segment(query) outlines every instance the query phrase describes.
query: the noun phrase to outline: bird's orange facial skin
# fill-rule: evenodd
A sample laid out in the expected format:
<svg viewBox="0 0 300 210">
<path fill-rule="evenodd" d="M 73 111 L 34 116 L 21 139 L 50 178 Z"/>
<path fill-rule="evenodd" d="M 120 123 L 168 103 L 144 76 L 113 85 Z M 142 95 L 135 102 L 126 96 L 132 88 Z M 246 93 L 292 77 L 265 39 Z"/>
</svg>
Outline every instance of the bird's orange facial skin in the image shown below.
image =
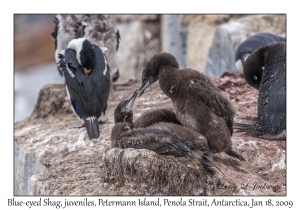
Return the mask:
<svg viewBox="0 0 300 210">
<path fill-rule="evenodd" d="M 91 69 L 84 68 L 84 70 L 85 74 L 89 74 L 91 71 Z"/>
</svg>

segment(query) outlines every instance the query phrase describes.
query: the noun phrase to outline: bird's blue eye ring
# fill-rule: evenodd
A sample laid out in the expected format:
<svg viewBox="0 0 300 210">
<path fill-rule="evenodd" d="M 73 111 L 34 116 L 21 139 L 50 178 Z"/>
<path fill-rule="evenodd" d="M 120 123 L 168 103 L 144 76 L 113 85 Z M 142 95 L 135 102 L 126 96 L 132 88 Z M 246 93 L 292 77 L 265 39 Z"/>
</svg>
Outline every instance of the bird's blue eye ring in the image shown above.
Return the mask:
<svg viewBox="0 0 300 210">
<path fill-rule="evenodd" d="M 253 76 L 254 80 L 257 80 L 258 79 L 256 75 Z"/>
</svg>

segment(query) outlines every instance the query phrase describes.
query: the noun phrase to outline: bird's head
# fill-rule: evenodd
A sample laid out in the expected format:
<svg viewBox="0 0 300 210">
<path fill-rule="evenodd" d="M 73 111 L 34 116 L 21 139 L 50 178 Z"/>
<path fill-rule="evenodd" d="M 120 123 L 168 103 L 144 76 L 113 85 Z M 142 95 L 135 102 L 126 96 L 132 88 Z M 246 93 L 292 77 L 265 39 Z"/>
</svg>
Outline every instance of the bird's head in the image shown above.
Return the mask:
<svg viewBox="0 0 300 210">
<path fill-rule="evenodd" d="M 139 97 L 142 95 L 147 88 L 149 86 L 158 80 L 158 76 L 163 67 L 170 67 L 178 69 L 179 65 L 176 59 L 172 54 L 164 52 L 163 52 L 153 56 L 146 64 L 146 65 L 143 71 L 142 78 L 142 84 L 140 88 L 139 89 Z"/>
<path fill-rule="evenodd" d="M 76 57 L 78 62 L 82 67 L 85 74 L 87 75 L 91 72 L 94 67 L 95 63 L 95 57 L 96 57 L 93 45 L 87 39 L 83 38 L 77 38 L 79 39 L 74 39 L 69 42 L 68 47 L 74 49 L 76 52 Z"/>
<path fill-rule="evenodd" d="M 262 76 L 265 64 L 265 54 L 263 48 L 260 48 L 252 53 L 245 61 L 244 64 L 243 71 L 245 79 L 249 85 L 257 89 L 258 91 L 262 78 Z"/>
<path fill-rule="evenodd" d="M 137 89 L 132 96 L 128 99 L 124 100 L 119 103 L 115 109 L 114 114 L 115 123 L 122 122 L 132 122 L 133 120 L 133 115 L 132 108 L 134 104 L 136 98 L 138 94 L 138 93 Z"/>
</svg>

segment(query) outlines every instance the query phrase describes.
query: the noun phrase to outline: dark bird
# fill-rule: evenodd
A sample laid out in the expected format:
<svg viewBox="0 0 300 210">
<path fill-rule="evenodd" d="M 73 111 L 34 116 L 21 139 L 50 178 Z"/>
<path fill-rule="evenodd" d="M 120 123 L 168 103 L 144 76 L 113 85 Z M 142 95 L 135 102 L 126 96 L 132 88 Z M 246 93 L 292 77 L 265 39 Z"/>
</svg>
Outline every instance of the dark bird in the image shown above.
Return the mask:
<svg viewBox="0 0 300 210">
<path fill-rule="evenodd" d="M 235 54 L 235 61 L 239 60 L 240 58 L 243 63 L 247 57 L 253 52 L 257 49 L 258 49 L 265 46 L 280 42 L 286 42 L 286 38 L 270 33 L 265 32 L 263 33 L 259 33 L 252 36 L 251 36 L 242 42 L 237 48 Z"/>
<path fill-rule="evenodd" d="M 113 81 L 117 80 L 119 76 L 119 59 L 118 50 L 120 39 L 120 34 L 116 26 L 113 18 L 109 15 L 104 15 L 70 14 L 63 14 L 59 15 L 56 15 L 54 21 L 55 25 L 54 30 L 51 35 L 55 42 L 55 59 L 58 64 L 59 60 L 58 54 L 62 51 L 66 49 L 69 42 L 74 39 L 80 38 L 84 38 L 88 39 L 91 43 L 97 45 L 106 54 L 111 71 L 111 76 Z M 62 71 L 58 68 L 59 73 L 62 77 Z"/>
<path fill-rule="evenodd" d="M 120 102 L 116 108 L 114 113 L 115 121 L 115 125 L 112 130 L 111 137 L 111 146 L 114 147 L 126 148 L 147 149 L 163 155 L 172 155 L 182 157 L 191 157 L 200 159 L 203 165 L 207 167 L 214 165 L 217 168 L 219 168 L 212 158 L 208 147 L 206 138 L 202 135 L 188 128 L 173 123 L 161 121 L 165 119 L 171 121 L 175 120 L 171 111 L 166 113 L 161 110 L 150 112 L 157 117 L 157 120 L 144 118 L 144 114 L 136 121 L 143 122 L 138 125 L 142 124 L 146 126 L 144 127 L 135 128 L 133 121 L 133 114 L 132 110 L 133 104 L 138 94 L 137 90 L 130 99 Z M 171 117 L 166 117 L 169 113 Z"/>
<path fill-rule="evenodd" d="M 195 70 L 189 69 L 180 69 L 177 60 L 173 55 L 164 52 L 155 55 L 147 62 L 142 75 L 142 84 L 139 90 L 140 92 L 139 96 L 141 96 L 147 87 L 158 80 L 161 90 L 171 99 L 176 116 L 179 122 L 184 126 L 192 129 L 197 132 L 203 134 L 207 140 L 210 151 L 213 153 L 225 152 L 229 155 L 244 161 L 244 158 L 232 150 L 231 146 L 232 146 L 231 136 L 233 131 L 233 118 L 235 114 L 235 110 L 229 99 L 222 94 L 209 77 Z"/>
<path fill-rule="evenodd" d="M 259 91 L 257 113 L 258 111 L 258 116 L 254 118 L 251 125 L 243 124 L 236 124 L 238 132 L 245 132 L 250 135 L 267 139 L 286 139 L 286 43 L 277 43 L 260 48 L 252 53 L 247 59 L 245 63 L 244 70 L 246 72 L 245 77 L 248 83 L 252 80 L 258 70 L 264 67 L 264 69 L 261 74 L 261 78 L 258 87 Z"/>
<path fill-rule="evenodd" d="M 284 37 L 278 36 L 274 34 L 264 32 L 266 33 L 259 33 L 249 37 L 238 46 L 235 53 L 235 61 L 241 60 L 242 64 L 243 67 L 244 63 L 248 56 L 257 49 L 258 49 L 265 46 L 280 42 L 286 42 L 286 40 Z M 261 75 L 263 68 L 256 73 L 256 80 L 260 80 L 259 75 L 261 76 Z"/>
<path fill-rule="evenodd" d="M 115 123 L 119 122 L 123 122 L 125 118 L 126 123 L 127 122 L 132 122 L 134 128 L 145 128 L 154 124 L 161 122 L 165 122 L 174 123 L 180 125 L 182 124 L 177 120 L 176 115 L 173 111 L 172 111 L 168 109 L 161 108 L 163 109 L 152 110 L 142 114 L 139 118 L 134 121 L 134 123 L 133 120 L 133 113 L 132 108 L 135 100 L 138 94 L 138 91 L 134 91 L 136 92 L 131 96 L 131 98 L 127 100 L 124 100 L 118 104 L 119 105 L 115 108 L 114 115 L 114 119 Z"/>
<path fill-rule="evenodd" d="M 156 109 L 158 110 L 153 110 L 142 114 L 139 118 L 134 121 L 134 128 L 140 128 L 147 127 L 154 124 L 161 122 L 167 122 L 176 124 L 181 125 L 181 124 L 178 120 L 175 113 L 172 111 L 168 109 Z"/>
<path fill-rule="evenodd" d="M 110 80 L 109 67 L 107 63 L 106 57 L 97 45 L 91 44 L 86 38 L 81 38 L 70 41 L 66 50 L 59 54 L 59 66 L 64 76 L 66 84 L 66 90 L 74 112 L 77 116 L 83 120 L 89 137 L 90 139 L 99 138 L 99 124 L 98 119 L 102 113 L 105 114 L 110 88 Z"/>
</svg>

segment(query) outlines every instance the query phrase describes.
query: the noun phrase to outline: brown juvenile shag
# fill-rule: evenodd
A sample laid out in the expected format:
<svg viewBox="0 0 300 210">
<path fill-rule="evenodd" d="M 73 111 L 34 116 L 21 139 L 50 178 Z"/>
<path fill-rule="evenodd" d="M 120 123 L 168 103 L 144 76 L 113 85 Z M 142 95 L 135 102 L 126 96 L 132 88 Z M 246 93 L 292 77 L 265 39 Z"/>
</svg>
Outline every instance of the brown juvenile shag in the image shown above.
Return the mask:
<svg viewBox="0 0 300 210">
<path fill-rule="evenodd" d="M 114 112 L 115 120 L 115 125 L 112 130 L 111 137 L 111 146 L 114 147 L 126 148 L 147 149 L 163 155 L 173 155 L 181 157 L 191 157 L 200 159 L 204 166 L 209 166 L 213 165 L 219 169 L 219 168 L 212 158 L 207 142 L 206 138 L 202 135 L 186 127 L 173 123 L 160 121 L 168 118 L 169 119 L 174 120 L 172 112 L 170 110 L 170 117 L 166 117 L 167 114 L 160 110 L 151 112 L 158 118 L 156 120 L 152 118 L 148 120 L 143 114 L 141 117 L 143 121 L 140 119 L 136 120 L 140 122 L 139 126 L 144 125 L 145 127 L 134 128 L 132 106 L 138 94 L 136 90 L 132 97 L 119 103 Z"/>
<path fill-rule="evenodd" d="M 216 153 L 225 152 L 229 155 L 244 161 L 244 158 L 231 149 L 232 143 L 231 138 L 233 131 L 233 118 L 235 114 L 235 110 L 229 99 L 221 93 L 209 77 L 193 69 L 180 69 L 176 58 L 171 54 L 164 52 L 155 55 L 147 62 L 142 77 L 142 84 L 139 90 L 140 91 L 139 96 L 141 96 L 148 86 L 159 80 L 159 85 L 162 91 L 171 99 L 176 116 L 179 122 L 184 126 L 204 135 L 208 142 L 210 150 L 213 154 Z"/>
</svg>

